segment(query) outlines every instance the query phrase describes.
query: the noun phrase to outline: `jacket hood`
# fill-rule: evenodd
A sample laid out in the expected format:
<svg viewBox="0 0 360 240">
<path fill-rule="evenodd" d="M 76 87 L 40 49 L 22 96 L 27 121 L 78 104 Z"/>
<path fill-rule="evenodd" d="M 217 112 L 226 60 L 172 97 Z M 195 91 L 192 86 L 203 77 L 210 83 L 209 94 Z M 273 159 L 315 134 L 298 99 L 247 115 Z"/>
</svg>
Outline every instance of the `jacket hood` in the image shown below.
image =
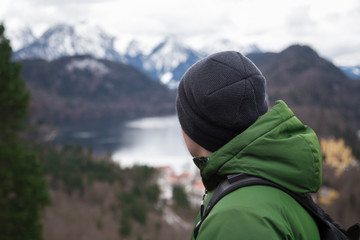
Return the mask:
<svg viewBox="0 0 360 240">
<path fill-rule="evenodd" d="M 303 125 L 283 101 L 277 101 L 275 106 L 270 110 L 259 118 L 256 122 L 247 129 L 211 155 L 209 156 L 208 161 L 199 161 L 195 159 L 195 164 L 199 167 L 201 176 L 205 187 L 209 190 L 214 189 L 221 180 L 227 175 L 241 172 L 247 174 L 265 178 L 278 184 L 298 194 L 304 194 L 310 192 L 316 192 L 319 188 L 321 184 L 322 172 L 322 158 L 319 143 L 315 132 L 307 126 Z"/>
</svg>

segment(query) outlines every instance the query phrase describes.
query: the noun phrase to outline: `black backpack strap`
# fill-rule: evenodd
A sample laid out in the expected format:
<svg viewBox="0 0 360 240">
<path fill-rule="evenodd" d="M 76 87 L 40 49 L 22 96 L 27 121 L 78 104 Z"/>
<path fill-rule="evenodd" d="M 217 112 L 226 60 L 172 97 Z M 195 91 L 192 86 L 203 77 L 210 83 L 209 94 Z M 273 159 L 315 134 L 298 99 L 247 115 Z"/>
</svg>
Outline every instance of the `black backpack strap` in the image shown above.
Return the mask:
<svg viewBox="0 0 360 240">
<path fill-rule="evenodd" d="M 350 238 L 348 239 L 355 240 L 360 240 L 360 223 L 357 223 L 349 227 L 347 231 L 347 236 Z"/>
<path fill-rule="evenodd" d="M 196 225 L 194 229 L 194 237 L 196 240 L 201 225 L 212 209 L 219 200 L 226 195 L 235 190 L 242 187 L 254 185 L 265 185 L 275 187 L 285 192 L 291 196 L 303 207 L 309 212 L 314 219 L 318 225 L 320 234 L 322 239 L 335 240 L 344 240 L 348 239 L 345 234 L 345 231 L 326 214 L 318 205 L 314 203 L 310 195 L 308 194 L 304 197 L 298 196 L 298 195 L 283 187 L 268 180 L 261 178 L 241 173 L 239 174 L 229 175 L 226 179 L 221 182 L 215 190 L 212 197 L 203 213 L 203 204 L 201 210 L 201 219 Z"/>
<path fill-rule="evenodd" d="M 203 222 L 210 212 L 211 210 L 220 199 L 228 194 L 233 191 L 239 188 L 252 185 L 266 185 L 271 183 L 272 182 L 265 181 L 261 178 L 255 177 L 241 173 L 240 174 L 228 175 L 226 179 L 221 182 L 215 190 L 204 212 L 203 211 L 203 204 L 201 207 L 201 218 L 199 222 L 195 226 L 193 234 L 194 234 L 194 238 L 196 239 L 199 230 Z"/>
<path fill-rule="evenodd" d="M 197 238 L 198 232 L 203 222 L 217 202 L 223 197 L 233 191 L 244 186 L 248 186 L 249 180 L 245 182 L 245 180 L 249 178 L 249 176 L 241 173 L 241 174 L 232 175 L 228 175 L 226 179 L 221 182 L 215 190 L 205 210 L 204 212 L 204 210 L 203 203 L 202 202 L 200 213 L 201 218 L 200 220 L 196 225 L 193 232 L 194 238 L 195 239 Z"/>
</svg>

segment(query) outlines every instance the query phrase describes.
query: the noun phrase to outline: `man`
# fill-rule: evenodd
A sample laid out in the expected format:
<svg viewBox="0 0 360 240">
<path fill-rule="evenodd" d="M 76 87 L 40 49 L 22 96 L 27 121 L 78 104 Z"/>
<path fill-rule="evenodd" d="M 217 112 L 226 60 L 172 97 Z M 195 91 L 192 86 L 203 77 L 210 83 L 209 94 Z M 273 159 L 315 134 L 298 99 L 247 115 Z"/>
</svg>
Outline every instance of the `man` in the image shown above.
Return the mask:
<svg viewBox="0 0 360 240">
<path fill-rule="evenodd" d="M 321 183 L 321 153 L 317 137 L 313 130 L 301 123 L 283 101 L 278 101 L 272 109 L 268 110 L 265 91 L 266 84 L 264 76 L 250 60 L 239 53 L 230 51 L 214 54 L 194 64 L 184 75 L 179 85 L 176 106 L 186 145 L 200 171 L 201 176 L 208 193 L 204 203 L 205 208 L 218 184 L 228 175 L 236 173 L 243 173 L 268 179 L 300 195 L 317 191 Z M 197 240 L 226 239 L 320 239 L 317 225 L 307 211 L 303 208 L 289 195 L 275 187 L 259 185 L 238 188 L 224 197 L 216 204 L 202 224 L 197 235 Z"/>
</svg>

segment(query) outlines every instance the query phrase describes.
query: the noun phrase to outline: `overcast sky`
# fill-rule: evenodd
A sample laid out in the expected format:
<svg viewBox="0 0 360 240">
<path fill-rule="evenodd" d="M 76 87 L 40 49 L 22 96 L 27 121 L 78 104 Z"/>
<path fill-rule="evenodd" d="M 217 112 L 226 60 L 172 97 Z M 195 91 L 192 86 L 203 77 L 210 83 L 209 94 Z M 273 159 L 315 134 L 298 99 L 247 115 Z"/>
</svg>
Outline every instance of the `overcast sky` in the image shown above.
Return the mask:
<svg viewBox="0 0 360 240">
<path fill-rule="evenodd" d="M 292 44 L 297 43 L 310 45 L 322 56 L 332 60 L 339 65 L 360 65 L 360 0 L 218 0 L 75 0 L 1 0 L 0 21 L 3 21 L 8 29 L 27 24 L 33 29 L 36 35 L 40 35 L 46 28 L 55 23 L 75 23 L 81 21 L 86 21 L 104 27 L 107 32 L 116 35 L 120 40 L 124 35 L 141 36 L 147 35 L 154 36 L 170 34 L 183 38 L 229 38 L 243 45 L 256 44 L 263 50 L 274 51 L 279 51 Z"/>
</svg>

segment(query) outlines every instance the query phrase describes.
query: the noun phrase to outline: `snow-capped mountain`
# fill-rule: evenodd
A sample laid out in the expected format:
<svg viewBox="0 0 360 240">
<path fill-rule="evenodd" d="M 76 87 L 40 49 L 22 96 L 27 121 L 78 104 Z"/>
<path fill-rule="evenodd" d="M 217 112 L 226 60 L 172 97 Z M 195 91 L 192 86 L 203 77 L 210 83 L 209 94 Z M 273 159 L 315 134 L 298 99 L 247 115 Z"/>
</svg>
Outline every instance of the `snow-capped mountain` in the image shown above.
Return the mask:
<svg viewBox="0 0 360 240">
<path fill-rule="evenodd" d="M 201 48 L 195 48 L 173 36 L 167 36 L 155 46 L 152 51 L 145 50 L 142 43 L 138 41 L 132 41 L 130 42 L 126 51 L 125 57 L 128 63 L 132 64 L 141 69 L 151 76 L 152 78 L 159 79 L 162 83 L 167 85 L 172 88 L 176 87 L 178 82 L 186 70 L 193 64 L 200 59 L 206 56 L 216 52 L 230 50 L 235 50 L 246 54 L 250 53 L 261 52 L 255 45 L 243 46 L 230 40 L 220 39 L 205 43 Z"/>
<path fill-rule="evenodd" d="M 53 60 L 64 56 L 85 55 L 90 55 L 97 58 L 127 63 L 135 66 L 155 80 L 159 80 L 171 88 L 176 87 L 179 80 L 184 73 L 190 66 L 201 58 L 215 52 L 226 50 L 234 50 L 239 51 L 245 54 L 260 51 L 255 45 L 243 46 L 237 43 L 225 39 L 209 41 L 201 41 L 202 45 L 199 47 L 192 46 L 187 42 L 174 36 L 167 36 L 160 38 L 150 40 L 146 38 L 129 40 L 122 49 L 116 49 L 115 45 L 116 37 L 108 34 L 100 28 L 92 26 L 83 22 L 74 26 L 62 24 L 55 25 L 44 32 L 40 38 L 31 41 L 22 48 L 14 52 L 14 59 L 24 59 L 39 58 L 49 60 Z"/>
<path fill-rule="evenodd" d="M 343 66 L 339 67 L 344 73 L 346 75 L 351 79 L 358 80 L 360 80 L 360 65 L 356 65 L 358 66 Z"/>
<path fill-rule="evenodd" d="M 81 23 L 74 26 L 59 24 L 50 28 L 38 39 L 21 49 L 16 51 L 14 55 L 15 59 L 20 59 L 39 58 L 49 60 L 57 59 L 64 56 L 83 55 L 91 55 L 98 58 L 120 61 L 121 57 L 114 48 L 114 37 L 109 35 L 99 27 L 91 26 L 85 23 Z"/>
<path fill-rule="evenodd" d="M 234 50 L 245 54 L 262 52 L 256 45 L 242 45 L 237 42 L 226 39 L 210 39 L 206 38 L 202 39 L 195 44 L 187 39 L 180 39 L 174 36 L 166 36 L 162 38 L 157 37 L 137 39 L 134 38 L 122 43 L 122 48 L 117 47 L 115 44 L 123 40 L 123 36 L 117 37 L 109 34 L 100 28 L 82 22 L 74 25 L 59 24 L 51 27 L 46 31 L 37 40 L 29 27 L 8 30 L 7 34 L 11 41 L 14 52 L 14 59 L 26 59 L 39 58 L 49 60 L 57 59 L 64 56 L 85 55 L 89 55 L 101 59 L 106 59 L 119 62 L 124 62 L 135 66 L 147 74 L 153 79 L 158 80 L 172 88 L 177 86 L 177 83 L 188 67 L 203 57 L 216 52 L 228 50 Z M 360 79 L 360 66 L 348 67 L 339 67 L 349 78 L 356 79 Z"/>
<path fill-rule="evenodd" d="M 146 72 L 151 77 L 155 79 L 159 79 L 162 83 L 167 85 L 172 88 L 177 86 L 177 84 L 186 69 L 202 57 L 200 53 L 197 52 L 178 40 L 173 36 L 167 36 L 160 43 L 156 45 L 150 53 L 144 54 L 139 47 L 140 43 L 133 41 L 129 44 L 126 55 L 127 62 L 132 64 Z"/>
<path fill-rule="evenodd" d="M 200 55 L 190 48 L 181 43 L 174 37 L 167 37 L 164 41 L 160 43 L 146 59 L 144 62 L 144 69 L 147 71 L 153 71 L 160 79 L 162 83 L 167 84 L 172 82 L 170 81 L 178 81 L 186 70 L 195 62 L 201 57 Z"/>
</svg>

